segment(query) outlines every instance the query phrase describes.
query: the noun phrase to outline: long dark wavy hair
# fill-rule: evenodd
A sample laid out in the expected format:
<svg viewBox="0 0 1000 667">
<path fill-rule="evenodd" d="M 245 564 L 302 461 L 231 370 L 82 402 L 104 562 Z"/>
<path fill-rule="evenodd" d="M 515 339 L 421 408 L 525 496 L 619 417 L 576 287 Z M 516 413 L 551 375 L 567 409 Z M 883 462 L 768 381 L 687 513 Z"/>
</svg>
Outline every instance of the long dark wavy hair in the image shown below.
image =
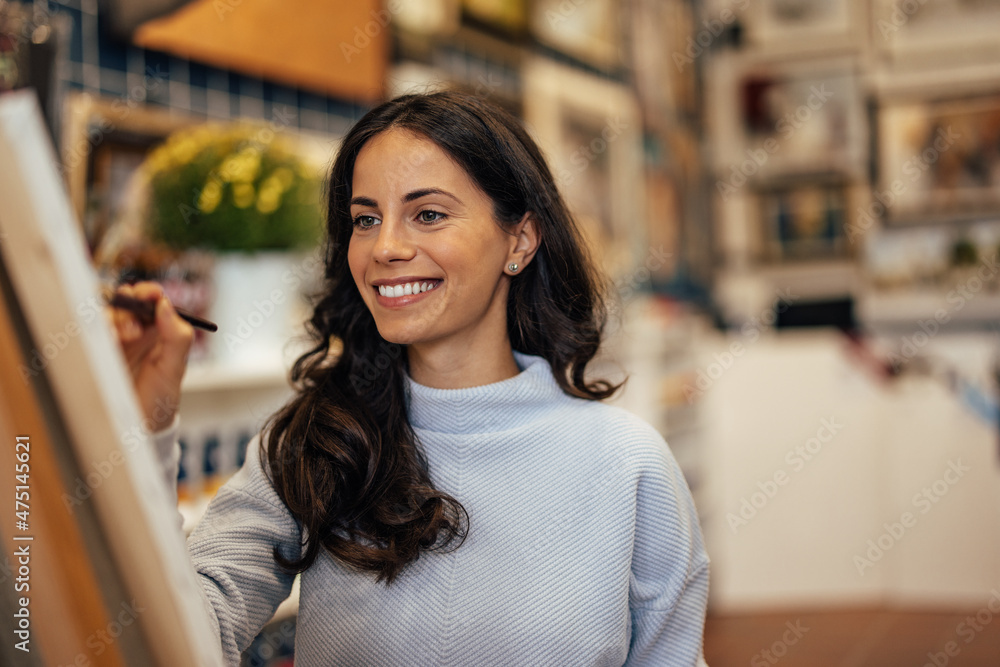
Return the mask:
<svg viewBox="0 0 1000 667">
<path fill-rule="evenodd" d="M 507 307 L 508 335 L 514 350 L 546 359 L 559 386 L 569 395 L 592 400 L 607 398 L 619 388 L 605 380 L 585 380 L 585 368 L 598 351 L 606 318 L 604 283 L 596 271 L 538 147 L 515 117 L 481 98 L 456 91 L 398 97 L 370 111 L 345 136 L 331 171 L 329 182 L 324 290 L 306 327 L 315 345 L 295 362 L 291 375 L 298 394 L 266 423 L 261 458 L 277 492 L 304 530 L 301 557 L 289 559 L 274 548 L 275 561 L 288 571 L 301 572 L 313 564 L 322 547 L 339 560 L 389 583 L 424 550 L 460 547 L 468 531 L 468 516 L 459 501 L 434 487 L 427 461 L 407 417 L 405 379 L 408 370 L 406 348 L 382 339 L 349 271 L 347 252 L 353 226 L 350 210 L 354 162 L 370 138 L 392 128 L 404 129 L 430 139 L 456 161 L 493 202 L 495 220 L 507 230 L 531 211 L 540 237 L 540 247 L 523 272 L 511 278 Z"/>
</svg>

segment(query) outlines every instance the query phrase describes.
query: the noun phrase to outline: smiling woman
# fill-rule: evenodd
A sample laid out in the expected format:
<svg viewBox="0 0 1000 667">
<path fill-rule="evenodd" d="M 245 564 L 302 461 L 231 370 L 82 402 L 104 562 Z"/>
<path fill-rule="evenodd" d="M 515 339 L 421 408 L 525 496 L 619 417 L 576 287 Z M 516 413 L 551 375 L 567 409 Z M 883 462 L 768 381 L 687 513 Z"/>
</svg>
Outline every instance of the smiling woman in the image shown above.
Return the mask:
<svg viewBox="0 0 1000 667">
<path fill-rule="evenodd" d="M 188 543 L 225 650 L 233 664 L 302 573 L 295 663 L 400 665 L 531 664 L 690 666 L 700 664 L 709 568 L 691 496 L 669 447 L 654 429 L 634 416 L 603 403 L 618 387 L 587 377 L 587 367 L 599 349 L 605 316 L 599 279 L 539 150 L 515 118 L 479 98 L 454 92 L 400 97 L 369 112 L 345 137 L 330 176 L 324 293 L 308 325 L 316 344 L 292 368 L 299 392 L 266 426 L 244 468 L 221 489 Z M 171 475 L 176 425 L 157 435 L 167 476 Z"/>
</svg>

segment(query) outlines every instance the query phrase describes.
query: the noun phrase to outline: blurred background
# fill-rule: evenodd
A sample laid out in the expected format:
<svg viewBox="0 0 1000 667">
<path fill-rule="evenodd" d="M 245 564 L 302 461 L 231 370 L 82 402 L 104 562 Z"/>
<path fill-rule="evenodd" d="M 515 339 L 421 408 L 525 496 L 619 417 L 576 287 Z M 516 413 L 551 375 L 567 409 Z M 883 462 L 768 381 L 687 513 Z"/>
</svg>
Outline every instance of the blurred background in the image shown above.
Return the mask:
<svg viewBox="0 0 1000 667">
<path fill-rule="evenodd" d="M 163 282 L 175 303 L 220 323 L 220 333 L 198 337 L 185 384 L 180 495 L 189 531 L 220 484 L 238 467 L 263 420 L 290 396 L 286 371 L 303 345 L 297 336 L 320 282 L 323 179 L 344 132 L 373 105 L 401 93 L 460 87 L 518 114 L 546 153 L 557 182 L 609 276 L 612 291 L 609 342 L 598 371 L 631 376 L 618 402 L 658 426 L 672 447 L 695 497 L 713 564 L 705 652 L 711 665 L 1000 665 L 1000 89 L 1000 0 L 303 0 L 290 4 L 269 0 L 44 0 L 36 3 L 0 2 L 0 91 L 32 86 L 39 93 L 67 187 L 95 261 L 108 282 L 149 278 Z M 291 664 L 296 606 L 294 594 L 246 655 L 246 665 Z"/>
</svg>

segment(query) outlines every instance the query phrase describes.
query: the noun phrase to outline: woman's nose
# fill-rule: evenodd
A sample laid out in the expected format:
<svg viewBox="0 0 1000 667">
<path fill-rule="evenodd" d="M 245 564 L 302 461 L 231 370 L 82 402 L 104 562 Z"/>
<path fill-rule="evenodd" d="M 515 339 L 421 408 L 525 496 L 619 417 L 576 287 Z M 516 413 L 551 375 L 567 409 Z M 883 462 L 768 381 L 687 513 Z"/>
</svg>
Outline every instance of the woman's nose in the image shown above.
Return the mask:
<svg viewBox="0 0 1000 667">
<path fill-rule="evenodd" d="M 373 256 L 376 261 L 386 262 L 411 259 L 415 254 L 415 248 L 407 228 L 400 221 L 392 219 L 386 219 L 380 224 L 373 250 Z"/>
</svg>

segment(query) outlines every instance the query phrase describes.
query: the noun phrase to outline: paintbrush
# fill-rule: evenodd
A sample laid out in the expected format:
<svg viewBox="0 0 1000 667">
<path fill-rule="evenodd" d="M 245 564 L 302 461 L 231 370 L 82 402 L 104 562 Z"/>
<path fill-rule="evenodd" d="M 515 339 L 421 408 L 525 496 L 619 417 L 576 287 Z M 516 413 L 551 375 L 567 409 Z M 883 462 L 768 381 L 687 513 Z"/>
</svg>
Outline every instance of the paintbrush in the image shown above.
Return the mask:
<svg viewBox="0 0 1000 667">
<path fill-rule="evenodd" d="M 156 305 L 155 301 L 144 300 L 118 293 L 114 293 L 111 297 L 106 299 L 108 304 L 113 307 L 123 309 L 133 313 L 143 326 L 151 326 L 155 321 L 155 313 Z M 214 323 L 189 313 L 179 308 L 174 308 L 178 315 L 193 326 L 213 333 L 218 330 L 218 326 Z"/>
</svg>

